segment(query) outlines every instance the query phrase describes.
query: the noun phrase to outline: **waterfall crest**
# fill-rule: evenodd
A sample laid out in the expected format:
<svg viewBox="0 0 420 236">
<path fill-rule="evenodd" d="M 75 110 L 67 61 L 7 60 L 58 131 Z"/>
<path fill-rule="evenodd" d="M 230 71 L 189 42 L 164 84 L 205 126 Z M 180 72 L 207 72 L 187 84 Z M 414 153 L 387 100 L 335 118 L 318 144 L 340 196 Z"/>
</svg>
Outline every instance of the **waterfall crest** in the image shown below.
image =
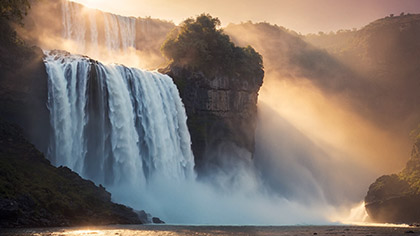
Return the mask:
<svg viewBox="0 0 420 236">
<path fill-rule="evenodd" d="M 86 8 L 82 5 L 68 1 L 63 1 L 61 7 L 62 5 L 63 38 L 74 41 L 80 52 L 93 52 L 98 49 L 99 46 L 105 46 L 105 50 L 118 51 L 125 51 L 131 48 L 135 48 L 136 34 L 136 18 L 132 17 L 126 17 L 103 12 Z"/>
<path fill-rule="evenodd" d="M 48 76 L 48 107 L 50 111 L 52 131 L 48 156 L 54 164 L 67 166 L 85 177 L 108 186 L 112 186 L 120 184 L 144 184 L 155 176 L 161 178 L 181 180 L 194 178 L 194 161 L 192 152 L 190 147 L 191 141 L 186 122 L 186 113 L 176 87 L 170 77 L 156 72 L 150 72 L 118 65 L 105 65 L 83 56 L 73 55 L 60 51 L 45 51 L 45 60 Z"/>
</svg>

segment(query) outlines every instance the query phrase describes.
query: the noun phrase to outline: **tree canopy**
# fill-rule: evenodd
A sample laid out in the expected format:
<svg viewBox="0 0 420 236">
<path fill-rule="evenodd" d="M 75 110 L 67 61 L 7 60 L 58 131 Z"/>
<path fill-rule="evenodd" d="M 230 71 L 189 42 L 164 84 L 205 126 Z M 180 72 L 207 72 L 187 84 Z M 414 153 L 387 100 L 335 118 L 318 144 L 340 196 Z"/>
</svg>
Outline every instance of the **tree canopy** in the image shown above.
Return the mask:
<svg viewBox="0 0 420 236">
<path fill-rule="evenodd" d="M 195 71 L 201 71 L 208 75 L 224 74 L 245 77 L 263 76 L 262 56 L 250 46 L 244 48 L 235 46 L 230 40 L 229 36 L 223 33 L 223 31 L 220 27 L 220 20 L 207 14 L 201 14 L 196 19 L 190 18 L 186 20 L 177 28 L 173 30 L 163 44 L 161 49 L 164 56 L 170 60 L 172 65 L 180 66 Z"/>
<path fill-rule="evenodd" d="M 28 0 L 1 0 L 0 3 L 0 17 L 9 21 L 15 21 L 19 23 L 21 23 L 29 8 L 30 8 L 30 4 Z"/>
<path fill-rule="evenodd" d="M 411 131 L 410 136 L 416 141 L 420 141 L 420 123 L 415 129 Z"/>
</svg>

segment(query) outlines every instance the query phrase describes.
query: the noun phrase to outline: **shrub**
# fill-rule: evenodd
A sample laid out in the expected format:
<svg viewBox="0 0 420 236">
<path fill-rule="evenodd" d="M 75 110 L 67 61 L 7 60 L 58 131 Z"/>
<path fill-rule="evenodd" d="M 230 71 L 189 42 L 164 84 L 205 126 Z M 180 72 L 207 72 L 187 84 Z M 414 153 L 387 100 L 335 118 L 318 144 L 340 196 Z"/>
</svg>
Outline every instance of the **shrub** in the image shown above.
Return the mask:
<svg viewBox="0 0 420 236">
<path fill-rule="evenodd" d="M 223 33 L 223 31 L 220 27 L 220 19 L 214 18 L 207 14 L 201 14 L 195 19 L 190 18 L 186 20 L 177 28 L 173 30 L 163 44 L 161 49 L 164 56 L 170 60 L 171 65 L 179 66 L 194 71 L 200 71 L 209 76 L 214 76 L 220 74 L 231 76 L 238 76 L 248 78 L 263 77 L 263 72 L 262 57 L 250 46 L 244 48 L 235 46 L 230 40 L 229 36 Z"/>
<path fill-rule="evenodd" d="M 19 23 L 22 23 L 22 21 L 27 12 L 30 7 L 30 4 L 28 0 L 4 0 L 0 1 L 0 17 L 9 21 L 15 21 Z"/>
</svg>

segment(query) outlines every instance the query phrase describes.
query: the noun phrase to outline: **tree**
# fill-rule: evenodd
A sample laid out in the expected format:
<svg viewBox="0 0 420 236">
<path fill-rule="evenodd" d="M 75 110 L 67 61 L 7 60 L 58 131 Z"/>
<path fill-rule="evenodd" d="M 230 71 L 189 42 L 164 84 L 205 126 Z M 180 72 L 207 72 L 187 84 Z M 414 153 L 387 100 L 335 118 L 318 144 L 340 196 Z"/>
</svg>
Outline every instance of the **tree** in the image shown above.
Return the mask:
<svg viewBox="0 0 420 236">
<path fill-rule="evenodd" d="M 410 136 L 416 141 L 420 141 L 420 123 L 415 129 L 410 132 Z"/>
<path fill-rule="evenodd" d="M 180 66 L 195 71 L 200 71 L 211 76 L 222 73 L 227 75 L 248 76 L 258 76 L 263 73 L 262 66 L 262 57 L 250 46 L 243 48 L 235 46 L 230 40 L 229 36 L 223 33 L 223 31 L 220 27 L 220 19 L 214 18 L 207 14 L 201 14 L 196 19 L 190 18 L 184 21 L 178 28 L 174 29 L 163 44 L 161 49 L 164 56 L 171 61 L 171 65 Z"/>
<path fill-rule="evenodd" d="M 10 21 L 14 21 L 20 23 L 21 25 L 23 19 L 30 7 L 30 4 L 28 0 L 1 0 L 0 3 L 0 18 Z"/>
</svg>

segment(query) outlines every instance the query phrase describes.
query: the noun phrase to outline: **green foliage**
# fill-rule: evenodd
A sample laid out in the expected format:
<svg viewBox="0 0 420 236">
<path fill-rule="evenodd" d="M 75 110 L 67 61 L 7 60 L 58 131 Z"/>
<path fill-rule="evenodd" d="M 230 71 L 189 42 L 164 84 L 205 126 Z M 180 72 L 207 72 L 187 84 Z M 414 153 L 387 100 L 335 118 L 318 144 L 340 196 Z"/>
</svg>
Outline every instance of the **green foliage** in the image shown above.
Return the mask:
<svg viewBox="0 0 420 236">
<path fill-rule="evenodd" d="M 418 127 L 411 131 L 410 136 L 416 141 L 414 142 L 420 141 L 420 125 L 419 123 Z"/>
<path fill-rule="evenodd" d="M 1 0 L 0 3 L 0 17 L 9 21 L 13 21 L 17 22 L 21 24 L 23 19 L 30 7 L 30 4 L 28 0 Z"/>
<path fill-rule="evenodd" d="M 206 75 L 213 76 L 221 73 L 225 75 L 249 78 L 262 77 L 263 73 L 262 57 L 250 46 L 245 48 L 237 47 L 231 42 L 229 37 L 220 29 L 220 22 L 218 18 L 214 18 L 207 14 L 202 14 L 195 19 L 190 18 L 184 21 L 179 28 L 173 30 L 161 47 L 162 52 L 167 59 L 171 60 L 172 65 L 180 66 L 191 70 L 204 72 Z"/>
</svg>

